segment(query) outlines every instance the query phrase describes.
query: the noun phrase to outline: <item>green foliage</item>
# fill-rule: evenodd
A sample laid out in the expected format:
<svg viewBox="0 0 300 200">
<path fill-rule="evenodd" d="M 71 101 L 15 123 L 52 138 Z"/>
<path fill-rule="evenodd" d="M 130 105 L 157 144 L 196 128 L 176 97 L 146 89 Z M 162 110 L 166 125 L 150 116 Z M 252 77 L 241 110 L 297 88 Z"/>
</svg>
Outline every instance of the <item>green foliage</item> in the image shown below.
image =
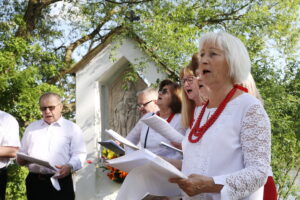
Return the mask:
<svg viewBox="0 0 300 200">
<path fill-rule="evenodd" d="M 0 24 L 0 105 L 0 109 L 8 112 L 17 118 L 21 129 L 20 136 L 22 136 L 25 127 L 31 122 L 40 118 L 41 114 L 39 110 L 38 102 L 39 96 L 45 92 L 51 91 L 63 94 L 63 89 L 57 84 L 51 84 L 47 83 L 50 79 L 58 74 L 60 69 L 63 67 L 63 63 L 60 57 L 51 51 L 45 51 L 45 48 L 36 41 L 32 40 L 26 40 L 20 37 L 15 37 L 14 33 L 17 29 L 17 24 L 21 24 L 24 23 L 21 15 L 14 13 L 9 17 L 7 21 L 3 20 Z M 28 169 L 14 164 L 9 166 L 9 180 L 7 188 L 7 199 L 21 200 L 26 199 L 25 190 L 25 180 Z M 9 3 L 5 1 L 2 3 Z"/>
<path fill-rule="evenodd" d="M 26 194 L 25 179 L 28 173 L 28 169 L 25 167 L 21 167 L 16 164 L 12 164 L 14 165 L 10 165 L 8 169 L 8 183 L 6 193 L 6 199 L 9 200 L 26 200 Z"/>
<path fill-rule="evenodd" d="M 39 96 L 44 92 L 48 91 L 52 91 L 61 93 L 61 90 L 56 86 L 47 84 L 46 81 L 58 73 L 62 62 L 52 54 L 47 52 L 43 52 L 38 45 L 32 45 L 22 39 L 11 36 L 11 40 L 5 41 L 3 48 L 0 49 L 0 55 L 2 55 L 0 61 L 0 67 L 1 71 L 0 78 L 1 85 L 0 90 L 0 99 L 1 107 L 0 109 L 5 110 L 12 114 L 18 119 L 21 126 L 22 127 L 32 121 L 40 117 L 40 113 L 38 109 L 38 104 L 37 104 Z"/>
<path fill-rule="evenodd" d="M 277 76 L 273 76 L 260 82 L 261 91 L 265 101 L 265 106 L 271 121 L 272 129 L 272 164 L 274 175 L 278 189 L 280 199 L 286 199 L 292 196 L 297 197 L 299 194 L 299 185 L 296 186 L 297 174 L 299 178 L 300 162 L 300 144 L 299 140 L 300 136 L 299 117 L 300 107 L 299 103 L 300 99 L 299 90 L 299 85 L 300 81 L 294 74 L 293 77 L 288 78 L 288 82 L 276 77 Z M 293 71 L 299 71 L 299 66 L 296 62 L 293 65 Z"/>
<path fill-rule="evenodd" d="M 252 72 L 265 101 L 265 107 L 271 120 L 273 137 L 272 144 L 272 164 L 281 199 L 285 199 L 289 195 L 296 196 L 300 189 L 293 186 L 295 176 L 290 171 L 299 169 L 300 147 L 299 143 L 300 135 L 300 88 L 299 53 L 299 8 L 300 4 L 299 0 L 243 0 L 216 1 L 210 0 L 155 0 L 138 3 L 134 1 L 114 1 L 97 0 L 81 1 L 53 1 L 41 11 L 41 15 L 37 18 L 34 30 L 30 33 L 30 37 L 16 37 L 18 29 L 27 27 L 24 15 L 29 3 L 36 2 L 20 0 L 16 1 L 2 0 L 0 6 L 0 109 L 9 112 L 18 119 L 22 132 L 29 123 L 41 117 L 37 102 L 39 97 L 43 92 L 50 91 L 57 92 L 64 96 L 66 116 L 70 118 L 74 118 L 74 81 L 71 75 L 62 73 L 69 69 L 75 58 L 79 59 L 97 45 L 103 42 L 109 32 L 120 26 L 125 27 L 129 32 L 119 34 L 114 38 L 115 42 L 125 35 L 140 38 L 142 42 L 140 46 L 158 63 L 164 63 L 159 70 L 168 72 L 171 78 L 178 80 L 177 75 L 180 69 L 188 63 L 193 53 L 197 51 L 199 37 L 204 33 L 210 31 L 227 31 L 239 37 L 245 44 L 248 49 L 253 65 Z M 12 166 L 21 175 L 13 174 L 8 189 L 11 199 L 20 199 L 24 192 L 24 186 L 16 186 L 26 173 L 23 168 Z M 129 82 L 137 80 L 137 74 L 131 70 L 143 73 L 143 67 L 147 60 L 140 59 L 138 64 L 130 66 L 130 70 L 125 74 L 124 80 Z M 73 49 L 71 62 L 66 62 L 67 47 L 78 44 L 77 48 Z M 115 52 L 111 51 L 111 61 L 115 60 Z"/>
</svg>

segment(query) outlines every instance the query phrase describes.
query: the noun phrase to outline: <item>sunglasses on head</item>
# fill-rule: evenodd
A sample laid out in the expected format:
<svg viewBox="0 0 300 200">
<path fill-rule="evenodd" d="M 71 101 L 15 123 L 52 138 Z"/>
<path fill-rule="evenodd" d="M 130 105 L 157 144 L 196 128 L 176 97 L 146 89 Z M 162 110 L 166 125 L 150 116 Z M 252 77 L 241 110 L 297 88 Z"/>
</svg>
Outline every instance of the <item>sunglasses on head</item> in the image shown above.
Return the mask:
<svg viewBox="0 0 300 200">
<path fill-rule="evenodd" d="M 56 107 L 57 106 L 60 104 L 53 106 L 41 106 L 40 109 L 42 111 L 46 111 L 48 109 L 51 111 L 53 111 Z"/>
<path fill-rule="evenodd" d="M 158 91 L 159 94 L 163 94 L 163 95 L 167 93 L 168 91 L 168 89 L 167 88 L 163 88 Z"/>
</svg>

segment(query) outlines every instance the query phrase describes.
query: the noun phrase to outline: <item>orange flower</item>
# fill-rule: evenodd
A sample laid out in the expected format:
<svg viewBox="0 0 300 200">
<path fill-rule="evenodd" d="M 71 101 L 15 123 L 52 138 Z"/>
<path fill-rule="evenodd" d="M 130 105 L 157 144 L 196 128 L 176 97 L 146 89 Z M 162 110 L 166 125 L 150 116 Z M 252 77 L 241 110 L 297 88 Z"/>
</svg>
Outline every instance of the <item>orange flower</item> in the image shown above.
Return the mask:
<svg viewBox="0 0 300 200">
<path fill-rule="evenodd" d="M 107 175 L 109 178 L 110 179 L 117 182 L 123 182 L 128 173 L 117 169 L 111 166 L 103 166 L 101 167 L 105 169 L 103 170 L 108 170 L 109 172 L 108 171 Z M 118 156 L 118 155 L 111 151 L 107 149 L 103 149 L 102 154 L 102 158 L 107 159 L 117 158 Z"/>
<path fill-rule="evenodd" d="M 119 171 L 120 173 L 120 178 L 125 178 L 126 177 L 128 173 L 123 171 Z"/>
<path fill-rule="evenodd" d="M 114 175 L 111 173 L 107 173 L 107 175 L 110 179 L 114 179 L 113 178 Z"/>
</svg>

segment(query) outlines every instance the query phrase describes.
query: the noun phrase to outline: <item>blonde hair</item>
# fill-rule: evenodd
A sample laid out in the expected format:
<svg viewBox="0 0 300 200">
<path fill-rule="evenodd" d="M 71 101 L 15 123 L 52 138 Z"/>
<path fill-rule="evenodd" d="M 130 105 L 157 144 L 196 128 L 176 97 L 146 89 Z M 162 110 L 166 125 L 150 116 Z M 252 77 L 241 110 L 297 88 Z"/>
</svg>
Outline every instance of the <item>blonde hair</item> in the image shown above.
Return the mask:
<svg viewBox="0 0 300 200">
<path fill-rule="evenodd" d="M 261 101 L 262 105 L 263 104 L 263 100 L 259 91 L 256 86 L 255 80 L 253 78 L 252 74 L 249 74 L 247 78 L 244 82 L 241 83 L 241 85 L 248 89 L 248 93 L 251 95 L 252 95 Z"/>
<path fill-rule="evenodd" d="M 182 96 L 182 107 L 181 114 L 182 126 L 185 128 L 189 128 L 192 118 L 192 114 L 195 107 L 195 103 L 193 100 L 189 99 L 184 89 L 181 90 Z M 180 79 L 182 79 L 185 77 L 183 76 L 189 75 L 194 76 L 194 73 L 192 69 L 191 68 L 191 64 L 190 64 L 184 68 L 180 71 Z"/>
<path fill-rule="evenodd" d="M 199 50 L 200 50 L 200 52 L 204 45 L 208 43 L 211 44 L 215 45 L 217 47 L 221 48 L 224 52 L 227 63 L 229 67 L 229 75 L 231 78 L 234 84 L 240 83 L 244 82 L 247 78 L 248 74 L 250 74 L 251 64 L 248 52 L 244 44 L 236 37 L 228 33 L 224 32 L 217 32 L 219 33 L 210 32 L 201 37 L 200 41 Z"/>
</svg>

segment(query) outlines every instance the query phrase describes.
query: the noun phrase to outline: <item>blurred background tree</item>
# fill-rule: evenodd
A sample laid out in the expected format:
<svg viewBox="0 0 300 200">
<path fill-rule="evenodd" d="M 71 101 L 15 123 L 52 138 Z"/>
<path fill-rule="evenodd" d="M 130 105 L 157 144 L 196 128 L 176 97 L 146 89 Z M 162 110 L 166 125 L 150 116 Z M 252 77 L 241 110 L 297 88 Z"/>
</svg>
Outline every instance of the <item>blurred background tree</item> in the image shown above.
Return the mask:
<svg viewBox="0 0 300 200">
<path fill-rule="evenodd" d="M 109 34 L 119 31 L 118 36 L 129 36 L 136 35 L 143 40 L 141 47 L 152 54 L 157 61 L 167 66 L 173 73 L 172 78 L 176 80 L 179 70 L 187 64 L 192 54 L 197 51 L 199 37 L 205 32 L 222 30 L 233 34 L 240 38 L 248 48 L 253 64 L 252 72 L 264 99 L 266 109 L 271 120 L 273 137 L 272 146 L 272 164 L 276 181 L 281 199 L 294 198 L 299 194 L 299 185 L 295 184 L 300 168 L 300 123 L 299 119 L 300 107 L 299 101 L 300 93 L 299 40 L 300 33 L 299 28 L 299 0 L 242 0 L 217 1 L 206 0 L 77 0 L 1 0 L 0 8 L 0 109 L 9 112 L 17 118 L 20 124 L 22 136 L 25 127 L 31 122 L 41 117 L 38 107 L 38 98 L 43 92 L 50 91 L 58 92 L 64 97 L 65 111 L 65 116 L 70 119 L 74 119 L 75 109 L 74 76 L 67 72 L 73 65 L 96 46 L 102 43 Z M 13 164 L 10 168 L 10 182 L 8 186 L 8 199 L 20 200 L 25 198 L 24 178 L 28 171 Z M 130 79 L 130 74 L 125 77 L 129 80 L 135 79 L 134 74 Z"/>
</svg>

